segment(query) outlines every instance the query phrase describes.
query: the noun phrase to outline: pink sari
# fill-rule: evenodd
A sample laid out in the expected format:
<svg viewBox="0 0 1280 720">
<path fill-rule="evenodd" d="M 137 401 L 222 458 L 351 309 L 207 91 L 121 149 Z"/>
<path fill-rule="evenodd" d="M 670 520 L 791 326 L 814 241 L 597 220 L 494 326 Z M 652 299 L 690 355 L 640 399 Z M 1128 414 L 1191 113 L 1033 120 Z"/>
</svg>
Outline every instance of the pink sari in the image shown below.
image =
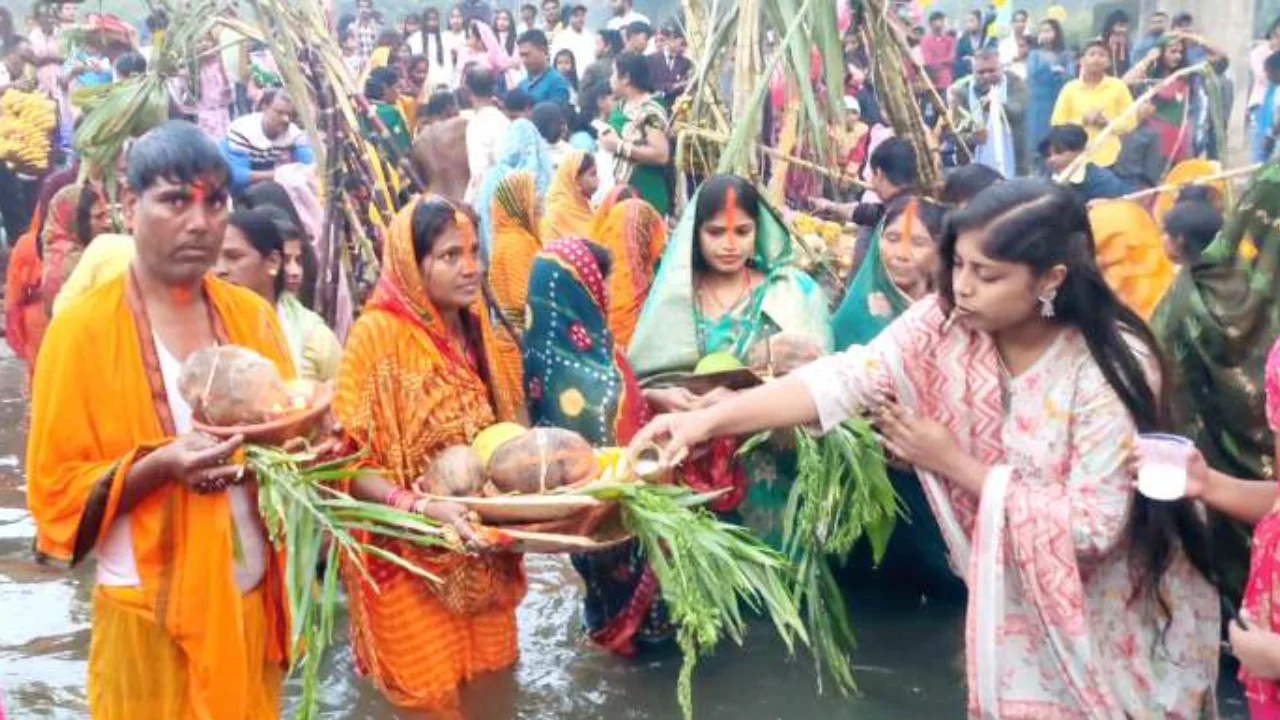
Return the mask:
<svg viewBox="0 0 1280 720">
<path fill-rule="evenodd" d="M 465 42 L 458 48 L 455 69 L 454 87 L 465 87 L 465 69 L 472 64 L 478 64 L 497 74 L 504 74 L 509 89 L 514 88 L 516 83 L 514 70 L 519 63 L 508 55 L 490 26 L 482 22 L 474 21 L 485 49 L 481 51 L 475 51 Z"/>
<path fill-rule="evenodd" d="M 969 717 L 1032 720 L 1154 718 L 1188 720 L 1213 714 L 1218 655 L 1219 606 L 1216 592 L 1180 552 L 1174 556 L 1161 584 L 1163 596 L 1170 599 L 1170 616 L 1155 617 L 1132 598 L 1125 527 L 1133 497 L 1126 441 L 1134 436 L 1133 420 L 1093 359 L 1084 340 L 1075 330 L 1064 330 L 1036 364 L 1016 377 L 1005 376 L 992 337 L 950 322 L 935 296 L 915 304 L 871 343 L 819 361 L 796 372 L 812 393 L 824 430 L 873 406 L 888 393 L 918 414 L 944 423 L 967 452 L 991 468 L 979 498 L 941 476 L 916 468 L 949 549 L 952 564 L 970 588 L 966 625 L 966 668 Z"/>
<path fill-rule="evenodd" d="M 1273 510 L 1253 530 L 1250 569 L 1243 605 L 1259 628 L 1272 632 L 1280 630 L 1280 511 Z M 1280 720 L 1280 682 L 1262 678 L 1253 678 L 1242 668 L 1239 673 L 1239 680 L 1245 685 L 1251 720 Z M 1280 341 L 1276 342 L 1268 356 L 1265 375 L 1267 422 L 1274 431 L 1280 431 Z"/>
</svg>

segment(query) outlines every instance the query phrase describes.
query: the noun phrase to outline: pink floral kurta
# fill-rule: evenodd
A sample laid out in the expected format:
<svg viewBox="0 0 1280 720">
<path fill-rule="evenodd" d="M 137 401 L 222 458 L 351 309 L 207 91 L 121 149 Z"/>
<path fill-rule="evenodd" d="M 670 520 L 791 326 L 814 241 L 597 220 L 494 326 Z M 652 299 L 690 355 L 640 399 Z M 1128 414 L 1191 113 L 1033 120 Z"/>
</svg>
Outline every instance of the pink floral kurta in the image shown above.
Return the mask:
<svg viewBox="0 0 1280 720">
<path fill-rule="evenodd" d="M 1132 589 L 1124 529 L 1134 496 L 1126 459 L 1135 428 L 1131 417 L 1093 359 L 1081 335 L 1066 329 L 1033 367 L 1014 378 L 1003 373 L 991 337 L 949 322 L 934 296 L 916 303 L 870 344 L 819 361 L 796 372 L 812 393 L 824 430 L 875 405 L 879 397 L 891 395 L 917 413 L 947 424 L 964 448 L 991 468 L 980 499 L 917 467 L 956 568 L 969 584 L 966 654 L 970 717 L 1039 720 L 1078 718 L 1188 719 L 1213 716 L 1218 659 L 1219 606 L 1216 592 L 1179 551 L 1164 576 L 1162 589 L 1172 616 L 1130 602 Z"/>
<path fill-rule="evenodd" d="M 1259 628 L 1273 632 L 1280 632 L 1280 511 L 1274 509 L 1253 529 L 1250 571 L 1243 604 Z M 1280 684 L 1273 680 L 1253 678 L 1242 668 L 1238 676 L 1245 686 L 1252 720 L 1280 720 Z M 1280 432 L 1280 341 L 1276 342 L 1269 354 L 1265 373 L 1267 422 L 1273 431 Z"/>
</svg>

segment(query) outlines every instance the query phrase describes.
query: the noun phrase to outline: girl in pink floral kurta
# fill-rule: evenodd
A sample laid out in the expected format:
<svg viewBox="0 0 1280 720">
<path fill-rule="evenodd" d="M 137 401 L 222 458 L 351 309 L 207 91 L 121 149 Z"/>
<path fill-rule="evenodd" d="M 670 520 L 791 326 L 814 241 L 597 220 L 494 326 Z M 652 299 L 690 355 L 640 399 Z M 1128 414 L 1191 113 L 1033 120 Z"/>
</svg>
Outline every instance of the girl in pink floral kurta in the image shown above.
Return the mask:
<svg viewBox="0 0 1280 720">
<path fill-rule="evenodd" d="M 1218 657 L 1219 606 L 1217 593 L 1179 551 L 1163 577 L 1162 596 L 1171 599 L 1164 635 L 1132 597 L 1128 549 L 1123 532 L 1133 498 L 1132 477 L 1126 466 L 1135 431 L 1132 418 L 1103 375 L 1079 332 L 1067 328 L 1031 368 L 1014 378 L 1002 374 L 991 337 L 949 321 L 936 296 L 918 302 L 866 347 L 857 346 L 797 371 L 816 402 L 823 429 L 875 407 L 881 397 L 894 397 L 920 415 L 940 419 L 974 453 L 994 467 L 980 500 L 929 472 L 917 469 L 947 541 L 954 564 L 971 588 L 966 647 L 971 717 L 1042 720 L 1077 717 L 1191 719 L 1212 716 Z"/>
</svg>

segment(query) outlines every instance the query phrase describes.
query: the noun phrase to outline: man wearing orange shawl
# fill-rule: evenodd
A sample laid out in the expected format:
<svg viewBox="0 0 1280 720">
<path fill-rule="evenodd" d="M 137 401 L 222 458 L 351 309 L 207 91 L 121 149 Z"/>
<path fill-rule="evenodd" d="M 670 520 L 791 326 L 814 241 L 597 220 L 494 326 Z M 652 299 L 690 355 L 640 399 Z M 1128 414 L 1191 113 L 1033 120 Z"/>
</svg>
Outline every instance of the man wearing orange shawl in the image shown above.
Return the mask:
<svg viewBox="0 0 1280 720">
<path fill-rule="evenodd" d="M 620 348 L 628 346 L 654 277 L 656 266 L 665 248 L 667 235 L 665 219 L 651 206 L 641 199 L 627 199 L 617 204 L 607 216 L 596 240 L 609 250 L 613 258 L 613 268 L 608 278 L 608 324 Z"/>
<path fill-rule="evenodd" d="M 537 196 L 535 175 L 527 171 L 517 170 L 509 173 L 496 183 L 489 211 L 492 240 L 488 278 L 499 310 L 510 325 L 519 331 L 524 329 L 529 276 L 535 256 L 542 246 L 542 239 L 539 234 L 539 200 Z M 497 338 L 498 372 L 519 381 L 522 376 L 520 348 L 508 332 L 500 332 Z"/>
<path fill-rule="evenodd" d="M 568 153 L 561 162 L 548 189 L 545 205 L 546 209 L 541 222 L 541 237 L 548 242 L 558 239 L 577 238 L 588 238 L 593 225 L 593 216 L 589 199 L 594 194 L 599 183 L 594 157 L 586 152 L 574 150 Z"/>
<path fill-rule="evenodd" d="M 68 306 L 50 325 L 39 354 L 33 386 L 32 424 L 27 451 L 28 502 L 37 526 L 36 550 L 43 556 L 74 565 L 95 551 L 97 562 L 88 684 L 89 713 L 97 720 L 265 720 L 278 717 L 281 682 L 288 659 L 289 621 L 283 591 L 282 560 L 266 539 L 256 507 L 256 487 L 230 459 L 242 439 L 219 441 L 191 430 L 191 409 L 175 391 L 182 358 L 199 349 L 226 342 L 247 347 L 274 361 L 284 377 L 293 376 L 290 356 L 273 309 L 252 293 L 215 280 L 207 274 L 218 253 L 226 221 L 228 167 L 216 147 L 192 124 L 172 121 L 150 131 L 131 151 L 128 168 L 138 253 L 129 271 Z"/>
<path fill-rule="evenodd" d="M 351 489 L 357 497 L 419 512 L 457 529 L 464 538 L 473 534 L 460 504 L 426 501 L 412 487 L 443 449 L 470 442 L 478 432 L 500 420 L 511 420 L 524 403 L 519 374 L 509 378 L 499 372 L 494 331 L 480 297 L 481 270 L 478 245 L 471 216 L 440 197 L 414 201 L 397 215 L 390 228 L 381 278 L 361 317 L 353 326 L 337 381 L 334 414 L 378 474 L 361 475 Z M 459 686 L 474 676 L 510 666 L 518 657 L 515 609 L 527 590 L 522 563 L 518 555 L 496 553 L 479 555 L 434 550 L 380 536 L 367 540 L 442 579 L 437 585 L 379 557 L 364 558 L 376 588 L 354 569 L 346 567 L 351 633 L 358 668 L 395 705 L 436 711 L 457 706 Z"/>
</svg>

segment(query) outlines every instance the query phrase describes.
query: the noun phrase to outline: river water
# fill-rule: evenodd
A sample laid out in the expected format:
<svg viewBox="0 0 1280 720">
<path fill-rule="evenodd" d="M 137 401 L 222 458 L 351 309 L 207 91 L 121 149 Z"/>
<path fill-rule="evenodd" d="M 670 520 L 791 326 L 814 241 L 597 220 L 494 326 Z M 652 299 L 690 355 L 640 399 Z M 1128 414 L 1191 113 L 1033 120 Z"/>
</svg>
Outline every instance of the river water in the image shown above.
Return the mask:
<svg viewBox="0 0 1280 720">
<path fill-rule="evenodd" d="M 963 717 L 962 652 L 963 608 L 921 604 L 902 598 L 854 597 L 851 611 L 860 646 L 854 659 L 860 694 L 851 698 L 818 694 L 809 658 L 792 658 L 766 625 L 755 625 L 743 648 L 724 643 L 714 656 L 701 660 L 694 678 L 695 715 L 701 720 L 949 719 Z M 24 505 L 22 367 L 8 356 L 0 358 L 0 686 L 10 718 L 86 718 L 85 677 L 90 621 L 91 568 L 69 573 L 35 565 L 30 550 L 34 527 Z M 528 556 L 530 592 L 519 611 L 521 659 L 513 669 L 477 679 L 464 688 L 462 713 L 446 720 L 583 720 L 607 717 L 622 720 L 666 720 L 680 717 L 674 696 L 679 653 L 635 661 L 610 656 L 586 645 L 581 627 L 579 582 L 566 560 L 553 556 Z M 368 683 L 354 675 L 350 649 L 341 639 L 326 662 L 323 717 L 339 720 L 425 719 L 433 716 L 401 711 L 386 704 Z M 1221 704 L 1226 718 L 1244 718 L 1247 714 L 1229 681 Z"/>
</svg>

